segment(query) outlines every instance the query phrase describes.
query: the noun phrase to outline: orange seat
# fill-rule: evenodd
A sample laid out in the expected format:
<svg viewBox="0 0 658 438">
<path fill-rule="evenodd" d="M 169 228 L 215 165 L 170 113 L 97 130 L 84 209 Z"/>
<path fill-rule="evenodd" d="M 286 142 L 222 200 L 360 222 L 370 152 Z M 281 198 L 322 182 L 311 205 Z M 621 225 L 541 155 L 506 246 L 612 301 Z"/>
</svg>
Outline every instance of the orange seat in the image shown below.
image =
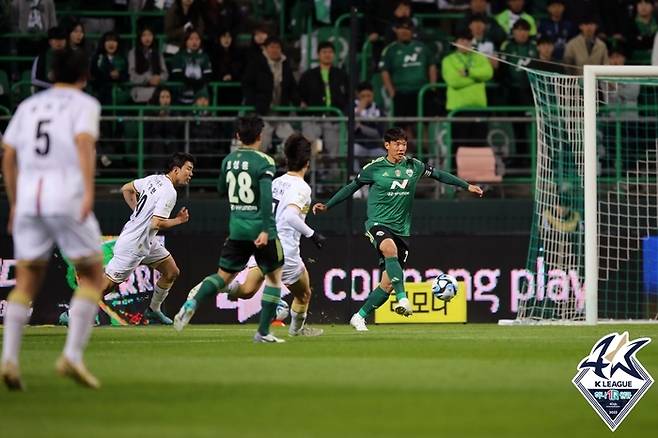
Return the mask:
<svg viewBox="0 0 658 438">
<path fill-rule="evenodd" d="M 502 181 L 502 176 L 496 174 L 496 162 L 492 148 L 488 147 L 462 147 L 458 148 L 456 156 L 457 171 L 457 175 L 461 178 L 471 182 L 493 183 Z"/>
</svg>

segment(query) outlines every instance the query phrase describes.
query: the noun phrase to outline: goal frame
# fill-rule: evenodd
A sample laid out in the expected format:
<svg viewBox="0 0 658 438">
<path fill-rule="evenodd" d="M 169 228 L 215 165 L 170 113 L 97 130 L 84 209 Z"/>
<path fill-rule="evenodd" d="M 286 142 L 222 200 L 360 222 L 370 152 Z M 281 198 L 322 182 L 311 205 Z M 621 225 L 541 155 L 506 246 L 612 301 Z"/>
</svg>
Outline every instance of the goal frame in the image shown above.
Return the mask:
<svg viewBox="0 0 658 438">
<path fill-rule="evenodd" d="M 596 117 L 598 101 L 597 96 L 598 91 L 597 80 L 601 77 L 658 77 L 658 66 L 634 66 L 586 65 L 583 70 L 584 142 L 583 146 L 584 158 L 584 247 L 585 267 L 585 324 L 594 326 L 598 321 L 598 290 L 599 268 L 597 176 L 597 144 Z"/>
</svg>

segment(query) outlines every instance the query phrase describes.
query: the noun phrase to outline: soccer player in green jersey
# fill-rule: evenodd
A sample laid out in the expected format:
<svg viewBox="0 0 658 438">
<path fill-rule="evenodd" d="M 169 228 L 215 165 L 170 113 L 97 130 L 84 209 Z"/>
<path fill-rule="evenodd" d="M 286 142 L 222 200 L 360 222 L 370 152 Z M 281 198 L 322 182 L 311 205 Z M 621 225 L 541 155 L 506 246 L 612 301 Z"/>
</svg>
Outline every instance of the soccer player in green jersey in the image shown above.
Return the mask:
<svg viewBox="0 0 658 438">
<path fill-rule="evenodd" d="M 219 182 L 219 194 L 227 193 L 230 205 L 229 237 L 223 245 L 218 272 L 207 277 L 191 291 L 186 302 L 174 318 L 174 326 L 179 332 L 188 324 L 200 302 L 207 297 L 215 297 L 218 292 L 223 291 L 239 272 L 245 268 L 250 257 L 254 255 L 259 268 L 265 276 L 265 287 L 263 293 L 259 327 L 254 337 L 254 342 L 278 343 L 284 341 L 273 336 L 269 331 L 270 324 L 275 314 L 280 299 L 282 270 L 284 260 L 282 247 L 277 235 L 272 206 L 272 182 L 275 172 L 274 160 L 264 153 L 259 151 L 264 121 L 257 116 L 239 117 L 236 136 L 242 145 L 226 157 L 222 162 Z"/>
<path fill-rule="evenodd" d="M 318 203 L 313 206 L 313 213 L 317 214 L 325 211 L 347 199 L 364 185 L 370 185 L 367 203 L 366 235 L 378 252 L 380 268 L 384 271 L 380 285 L 372 291 L 362 308 L 351 317 L 350 324 L 358 331 L 367 331 L 365 320 L 368 315 L 387 301 L 393 291 L 398 301 L 394 310 L 399 314 L 409 317 L 413 312 L 404 288 L 404 276 L 403 267 L 408 259 L 409 249 L 407 240 L 410 234 L 412 204 L 417 184 L 421 178 L 428 177 L 444 183 L 461 187 L 482 197 L 483 193 L 481 188 L 471 184 L 451 174 L 437 169 L 414 158 L 406 157 L 407 139 L 405 132 L 400 128 L 392 128 L 385 132 L 384 141 L 387 155 L 376 159 L 365 166 L 353 181 L 339 190 L 326 204 Z"/>
</svg>

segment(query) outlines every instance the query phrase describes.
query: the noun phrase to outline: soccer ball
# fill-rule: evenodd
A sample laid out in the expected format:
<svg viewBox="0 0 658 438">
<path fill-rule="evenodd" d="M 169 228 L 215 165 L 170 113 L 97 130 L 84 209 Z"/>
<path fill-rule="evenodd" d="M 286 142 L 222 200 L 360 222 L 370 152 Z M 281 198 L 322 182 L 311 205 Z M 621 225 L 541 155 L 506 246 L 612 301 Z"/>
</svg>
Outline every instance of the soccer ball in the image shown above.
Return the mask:
<svg viewBox="0 0 658 438">
<path fill-rule="evenodd" d="M 278 321 L 283 321 L 290 315 L 289 306 L 286 301 L 282 300 L 281 299 L 278 305 L 277 305 L 275 318 L 274 319 Z"/>
<path fill-rule="evenodd" d="M 448 302 L 456 295 L 458 286 L 455 278 L 447 274 L 441 274 L 435 278 L 432 284 L 432 292 L 435 297 L 441 300 Z"/>
</svg>

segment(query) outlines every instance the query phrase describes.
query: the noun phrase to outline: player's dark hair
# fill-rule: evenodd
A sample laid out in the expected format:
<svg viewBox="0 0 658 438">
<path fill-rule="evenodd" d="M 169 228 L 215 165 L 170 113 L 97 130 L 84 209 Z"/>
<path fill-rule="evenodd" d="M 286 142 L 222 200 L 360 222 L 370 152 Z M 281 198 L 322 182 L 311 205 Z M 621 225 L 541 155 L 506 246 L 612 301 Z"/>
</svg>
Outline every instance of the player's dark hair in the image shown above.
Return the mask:
<svg viewBox="0 0 658 438">
<path fill-rule="evenodd" d="M 311 158 L 311 142 L 299 133 L 294 133 L 285 140 L 284 152 L 287 162 L 287 167 L 289 171 L 298 171 L 304 168 Z"/>
<path fill-rule="evenodd" d="M 270 35 L 264 42 L 262 46 L 267 47 L 272 44 L 277 44 L 281 47 L 283 47 L 283 45 L 282 41 L 279 37 L 274 35 Z"/>
<path fill-rule="evenodd" d="M 184 152 L 176 152 L 168 159 L 167 165 L 165 169 L 165 173 L 171 172 L 175 167 L 182 168 L 186 162 L 190 162 L 193 166 L 195 163 L 195 158 L 191 154 Z"/>
<path fill-rule="evenodd" d="M 358 84 L 356 88 L 357 93 L 359 93 L 365 90 L 374 91 L 373 87 L 371 83 L 366 81 L 363 81 Z"/>
<path fill-rule="evenodd" d="M 236 133 L 238 136 L 240 141 L 245 145 L 250 145 L 255 144 L 264 127 L 264 123 L 262 119 L 255 115 L 250 115 L 238 118 L 237 123 Z"/>
<path fill-rule="evenodd" d="M 336 51 L 335 48 L 334 44 L 330 41 L 323 41 L 319 43 L 317 47 L 317 53 L 320 53 L 321 50 L 329 48 L 330 49 L 334 52 Z"/>
<path fill-rule="evenodd" d="M 52 69 L 55 82 L 74 84 L 79 81 L 87 80 L 89 76 L 89 58 L 83 49 L 72 50 L 70 47 L 53 53 Z"/>
<path fill-rule="evenodd" d="M 387 130 L 384 135 L 384 141 L 385 143 L 403 140 L 407 142 L 407 135 L 403 129 L 398 127 L 394 127 Z"/>
</svg>

